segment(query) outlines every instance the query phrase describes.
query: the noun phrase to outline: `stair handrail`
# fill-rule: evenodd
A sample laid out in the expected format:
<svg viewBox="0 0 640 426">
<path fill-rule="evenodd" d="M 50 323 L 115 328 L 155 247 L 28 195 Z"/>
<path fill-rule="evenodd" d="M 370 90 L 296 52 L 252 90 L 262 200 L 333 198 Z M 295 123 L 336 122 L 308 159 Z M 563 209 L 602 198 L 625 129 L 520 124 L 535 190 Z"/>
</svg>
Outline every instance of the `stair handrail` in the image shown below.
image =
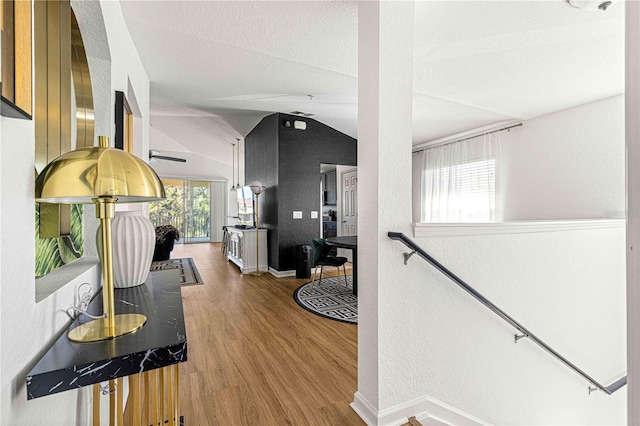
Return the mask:
<svg viewBox="0 0 640 426">
<path fill-rule="evenodd" d="M 388 232 L 389 239 L 400 241 L 413 251 L 409 253 L 404 253 L 404 262 L 406 266 L 408 260 L 413 254 L 417 254 L 485 306 L 521 333 L 520 335 L 516 334 L 515 339 L 516 344 L 521 338 L 528 338 L 543 349 L 589 382 L 593 386 L 589 386 L 589 393 L 599 390 L 609 395 L 615 392 L 627 384 L 627 376 L 622 377 L 608 386 L 603 385 L 577 366 L 564 357 L 524 326 L 452 272 L 401 232 Z"/>
</svg>

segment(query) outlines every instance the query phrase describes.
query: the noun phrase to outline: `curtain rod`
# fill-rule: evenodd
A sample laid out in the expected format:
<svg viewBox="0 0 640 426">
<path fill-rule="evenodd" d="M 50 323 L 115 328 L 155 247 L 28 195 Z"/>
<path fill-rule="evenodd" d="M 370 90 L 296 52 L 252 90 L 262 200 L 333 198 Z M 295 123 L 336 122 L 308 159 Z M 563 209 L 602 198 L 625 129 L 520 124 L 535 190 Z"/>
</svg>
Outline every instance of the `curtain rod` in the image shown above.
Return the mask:
<svg viewBox="0 0 640 426">
<path fill-rule="evenodd" d="M 459 139 L 453 141 L 440 143 L 436 143 L 432 145 L 428 145 L 423 148 L 411 152 L 414 153 L 418 153 L 430 149 L 434 148 L 448 145 L 453 144 L 467 140 L 486 135 L 512 129 L 512 128 L 519 127 L 523 126 L 523 122 L 508 126 L 498 129 Z"/>
</svg>

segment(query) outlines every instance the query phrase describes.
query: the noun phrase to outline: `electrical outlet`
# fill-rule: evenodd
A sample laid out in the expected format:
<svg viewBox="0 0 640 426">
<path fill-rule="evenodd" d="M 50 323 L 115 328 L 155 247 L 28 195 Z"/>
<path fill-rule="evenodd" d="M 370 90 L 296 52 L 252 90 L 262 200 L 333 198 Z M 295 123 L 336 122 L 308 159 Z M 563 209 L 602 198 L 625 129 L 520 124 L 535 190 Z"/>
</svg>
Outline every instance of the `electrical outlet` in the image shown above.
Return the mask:
<svg viewBox="0 0 640 426">
<path fill-rule="evenodd" d="M 75 306 L 84 311 L 87 309 L 90 302 L 92 298 L 92 286 L 88 283 L 83 283 L 78 286 L 76 290 L 76 304 Z"/>
<path fill-rule="evenodd" d="M 81 296 L 79 307 L 79 308 L 86 311 L 91 301 L 91 294 L 92 293 L 88 292 Z"/>
</svg>

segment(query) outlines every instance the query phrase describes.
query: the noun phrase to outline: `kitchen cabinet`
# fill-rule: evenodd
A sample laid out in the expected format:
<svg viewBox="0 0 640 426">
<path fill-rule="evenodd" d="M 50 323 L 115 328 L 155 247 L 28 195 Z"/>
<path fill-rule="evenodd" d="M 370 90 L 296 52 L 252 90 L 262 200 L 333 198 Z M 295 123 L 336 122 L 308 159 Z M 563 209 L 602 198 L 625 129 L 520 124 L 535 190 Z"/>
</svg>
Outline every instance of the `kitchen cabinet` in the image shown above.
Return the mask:
<svg viewBox="0 0 640 426">
<path fill-rule="evenodd" d="M 326 238 L 333 237 L 337 236 L 337 222 L 333 221 L 327 221 L 323 222 L 323 238 Z"/>
<path fill-rule="evenodd" d="M 256 228 L 244 229 L 229 227 L 226 229 L 230 233 L 228 247 L 227 258 L 238 266 L 243 274 L 256 271 Z M 259 253 L 259 268 L 261 272 L 268 272 L 267 229 L 260 229 L 258 235 Z"/>
<path fill-rule="evenodd" d="M 337 205 L 337 189 L 336 172 L 337 171 L 333 170 L 322 175 L 323 186 L 324 190 L 324 205 Z"/>
</svg>

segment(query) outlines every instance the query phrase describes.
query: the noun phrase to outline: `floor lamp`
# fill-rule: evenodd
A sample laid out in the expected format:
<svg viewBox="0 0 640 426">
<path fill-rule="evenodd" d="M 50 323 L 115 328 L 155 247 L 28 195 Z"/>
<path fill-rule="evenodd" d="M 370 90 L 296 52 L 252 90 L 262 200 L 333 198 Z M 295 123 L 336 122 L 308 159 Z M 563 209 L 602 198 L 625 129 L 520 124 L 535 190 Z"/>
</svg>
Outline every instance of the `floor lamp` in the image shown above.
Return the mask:
<svg viewBox="0 0 640 426">
<path fill-rule="evenodd" d="M 261 182 L 257 181 L 250 184 L 251 191 L 255 194 L 255 211 L 256 233 L 256 271 L 250 274 L 256 276 L 261 276 L 265 274 L 259 271 L 259 215 L 258 211 L 259 199 L 259 195 L 264 191 L 265 187 Z"/>
<path fill-rule="evenodd" d="M 162 183 L 153 169 L 139 158 L 122 150 L 109 147 L 108 137 L 99 136 L 99 147 L 80 148 L 62 155 L 51 161 L 37 177 L 35 188 L 35 201 L 42 203 L 75 204 L 95 204 L 96 217 L 100 219 L 102 243 L 103 314 L 98 318 L 80 325 L 69 332 L 69 339 L 75 342 L 91 342 L 109 339 L 136 331 L 146 323 L 146 316 L 139 314 L 123 314 L 115 315 L 111 231 L 111 220 L 115 215 L 115 202 L 129 203 L 155 201 L 166 197 Z"/>
</svg>

